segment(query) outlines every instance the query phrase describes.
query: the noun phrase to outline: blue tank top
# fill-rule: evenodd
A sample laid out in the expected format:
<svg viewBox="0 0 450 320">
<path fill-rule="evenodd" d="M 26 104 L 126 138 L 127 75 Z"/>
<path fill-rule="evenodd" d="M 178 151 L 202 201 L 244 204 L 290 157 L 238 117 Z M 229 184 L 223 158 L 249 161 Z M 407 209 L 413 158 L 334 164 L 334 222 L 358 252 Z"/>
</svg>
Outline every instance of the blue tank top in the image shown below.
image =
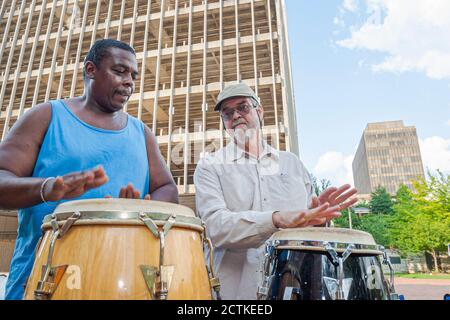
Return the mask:
<svg viewBox="0 0 450 320">
<path fill-rule="evenodd" d="M 38 241 L 42 234 L 41 227 L 44 216 L 52 213 L 58 204 L 63 202 L 82 199 L 102 198 L 106 195 L 118 197 L 120 188 L 131 182 L 135 189 L 139 190 L 143 198 L 149 191 L 149 185 L 150 179 L 144 125 L 141 121 L 129 115 L 126 127 L 120 130 L 106 130 L 94 127 L 80 120 L 69 108 L 63 100 L 50 101 L 52 108 L 52 117 L 41 147 L 33 172 L 32 177 L 49 177 L 61 176 L 69 173 L 91 169 L 101 164 L 109 178 L 107 183 L 99 187 L 88 191 L 77 199 L 62 200 L 57 203 L 42 204 L 18 210 L 18 236 L 16 242 L 5 293 L 5 299 L 22 299 L 24 291 L 24 285 L 31 272 L 34 261 L 35 249 Z"/>
</svg>

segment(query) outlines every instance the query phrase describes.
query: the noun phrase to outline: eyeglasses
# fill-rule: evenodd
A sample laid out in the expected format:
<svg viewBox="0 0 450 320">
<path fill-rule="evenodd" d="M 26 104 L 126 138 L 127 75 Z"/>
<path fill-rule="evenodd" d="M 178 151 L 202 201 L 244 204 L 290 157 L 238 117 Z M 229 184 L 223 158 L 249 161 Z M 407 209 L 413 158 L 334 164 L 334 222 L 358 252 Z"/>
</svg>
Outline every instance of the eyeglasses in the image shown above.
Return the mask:
<svg viewBox="0 0 450 320">
<path fill-rule="evenodd" d="M 235 111 L 237 111 L 241 116 L 247 115 L 254 106 L 247 104 L 242 104 L 237 107 L 233 109 L 227 109 L 224 111 L 222 111 L 220 112 L 222 117 L 224 121 L 228 121 L 232 119 L 234 115 Z"/>
</svg>

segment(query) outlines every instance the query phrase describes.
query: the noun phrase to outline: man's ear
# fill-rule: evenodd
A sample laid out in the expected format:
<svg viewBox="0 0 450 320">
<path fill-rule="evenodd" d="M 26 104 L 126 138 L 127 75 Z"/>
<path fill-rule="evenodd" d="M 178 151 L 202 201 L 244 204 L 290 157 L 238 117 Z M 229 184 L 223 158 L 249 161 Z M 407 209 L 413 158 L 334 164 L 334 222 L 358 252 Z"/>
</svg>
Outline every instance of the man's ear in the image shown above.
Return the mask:
<svg viewBox="0 0 450 320">
<path fill-rule="evenodd" d="M 95 65 L 92 61 L 87 61 L 84 66 L 86 77 L 88 79 L 93 79 L 95 78 L 95 74 L 97 69 Z"/>
<path fill-rule="evenodd" d="M 260 105 L 256 110 L 257 113 L 259 118 L 260 124 L 261 129 L 263 125 L 264 114 L 264 110 L 262 105 Z"/>
</svg>

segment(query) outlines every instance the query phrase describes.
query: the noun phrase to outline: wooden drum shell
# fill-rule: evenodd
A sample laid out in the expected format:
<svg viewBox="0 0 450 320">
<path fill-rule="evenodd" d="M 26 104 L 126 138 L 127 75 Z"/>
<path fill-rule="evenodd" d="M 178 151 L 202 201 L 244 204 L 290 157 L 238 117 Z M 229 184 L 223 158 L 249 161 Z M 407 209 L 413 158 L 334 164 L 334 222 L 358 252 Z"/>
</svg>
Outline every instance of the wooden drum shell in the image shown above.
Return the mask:
<svg viewBox="0 0 450 320">
<path fill-rule="evenodd" d="M 160 251 L 160 239 L 154 236 L 146 226 L 140 221 L 136 220 L 120 223 L 108 221 L 101 223 L 80 220 L 75 222 L 66 234 L 61 238 L 56 240 L 52 257 L 51 266 L 69 265 L 67 269 L 50 299 L 102 300 L 131 299 L 131 300 L 152 299 L 151 295 L 141 270 L 140 265 L 159 267 Z M 196 299 L 207 300 L 212 299 L 207 269 L 205 263 L 200 231 L 191 228 L 174 225 L 165 236 L 164 259 L 164 265 L 171 265 L 175 267 L 167 298 L 173 300 L 192 300 Z M 42 274 L 42 267 L 47 264 L 51 239 L 54 232 L 51 228 L 46 228 L 42 240 L 36 252 L 35 261 L 24 295 L 24 299 L 35 299 L 35 291 Z"/>
</svg>

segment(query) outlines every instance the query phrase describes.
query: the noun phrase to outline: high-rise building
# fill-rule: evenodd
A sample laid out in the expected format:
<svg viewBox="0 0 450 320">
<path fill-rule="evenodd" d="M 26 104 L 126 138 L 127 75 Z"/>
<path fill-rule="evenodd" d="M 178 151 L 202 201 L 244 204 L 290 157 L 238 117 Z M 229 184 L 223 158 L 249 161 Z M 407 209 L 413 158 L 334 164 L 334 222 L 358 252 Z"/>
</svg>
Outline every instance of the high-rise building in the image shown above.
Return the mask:
<svg viewBox="0 0 450 320">
<path fill-rule="evenodd" d="M 354 181 L 356 187 L 361 194 L 370 194 L 379 186 L 385 187 L 390 194 L 395 194 L 401 184 L 405 184 L 412 189 L 411 181 L 424 176 L 424 172 L 423 167 L 416 129 L 414 126 L 404 126 L 403 121 L 388 121 L 390 122 L 369 123 L 364 131 L 352 164 Z"/>
<path fill-rule="evenodd" d="M 179 189 L 181 203 L 194 207 L 193 173 L 201 153 L 214 151 L 228 142 L 218 113 L 213 110 L 217 95 L 224 86 L 241 81 L 251 86 L 260 97 L 265 111 L 264 132 L 268 141 L 273 147 L 298 153 L 296 120 L 284 0 L 10 0 L 0 4 L 0 136 L 2 141 L 16 120 L 32 106 L 49 100 L 77 96 L 83 93 L 82 71 L 84 58 L 95 40 L 103 38 L 115 38 L 130 44 L 136 50 L 139 72 L 135 90 L 125 110 L 145 123 L 154 131 L 162 154 L 165 158 Z"/>
<path fill-rule="evenodd" d="M 31 106 L 52 99 L 81 95 L 83 91 L 82 70 L 84 57 L 96 39 L 105 38 L 119 39 L 132 45 L 136 50 L 140 73 L 135 92 L 128 103 L 127 111 L 145 122 L 153 131 L 182 194 L 194 192 L 192 178 L 196 162 L 201 153 L 222 146 L 226 138 L 218 113 L 213 110 L 217 94 L 226 85 L 240 80 L 252 86 L 260 97 L 265 108 L 265 126 L 271 145 L 298 153 L 298 147 L 284 0 L 115 0 L 111 1 L 73 0 L 14 0 L 1 2 L 0 27 L 3 34 L 0 55 L 1 110 L 0 117 L 0 133 L 3 140 L 13 123 Z"/>
</svg>

